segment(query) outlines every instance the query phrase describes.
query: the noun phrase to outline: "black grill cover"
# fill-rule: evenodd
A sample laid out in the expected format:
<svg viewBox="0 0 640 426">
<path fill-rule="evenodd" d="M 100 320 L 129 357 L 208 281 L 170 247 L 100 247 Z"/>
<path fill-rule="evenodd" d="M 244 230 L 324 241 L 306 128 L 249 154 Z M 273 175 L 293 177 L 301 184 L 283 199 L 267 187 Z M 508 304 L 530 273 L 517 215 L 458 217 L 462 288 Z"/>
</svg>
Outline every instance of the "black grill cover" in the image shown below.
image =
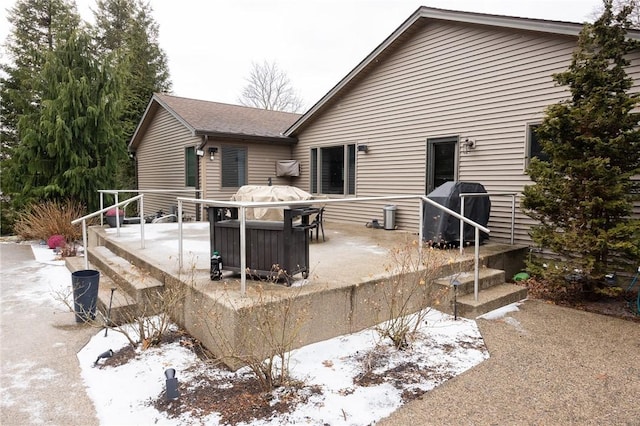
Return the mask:
<svg viewBox="0 0 640 426">
<path fill-rule="evenodd" d="M 429 241 L 436 246 L 459 246 L 460 238 L 460 225 L 458 219 L 430 204 L 425 202 L 423 224 L 423 237 L 425 241 Z M 432 200 L 456 212 L 460 212 L 460 193 L 487 193 L 482 184 L 471 182 L 455 182 L 451 181 L 443 184 L 431 192 L 427 197 Z M 489 220 L 491 204 L 489 197 L 465 197 L 465 216 L 481 225 L 486 226 Z M 465 223 L 464 232 L 464 242 L 470 244 L 475 242 L 475 228 Z M 484 242 L 489 236 L 485 233 L 480 231 L 480 243 Z"/>
</svg>

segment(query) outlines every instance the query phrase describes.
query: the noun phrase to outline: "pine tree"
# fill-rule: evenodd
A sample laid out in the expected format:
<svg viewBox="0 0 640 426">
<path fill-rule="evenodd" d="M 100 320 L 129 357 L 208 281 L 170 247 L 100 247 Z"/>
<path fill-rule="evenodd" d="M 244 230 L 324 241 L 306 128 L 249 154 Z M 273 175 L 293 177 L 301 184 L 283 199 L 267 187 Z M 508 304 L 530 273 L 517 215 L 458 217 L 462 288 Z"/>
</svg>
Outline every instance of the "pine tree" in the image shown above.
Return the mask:
<svg viewBox="0 0 640 426">
<path fill-rule="evenodd" d="M 102 53 L 114 55 L 116 65 L 127 79 L 127 83 L 123 90 L 123 105 L 121 121 L 123 128 L 121 144 L 126 146 L 137 126 L 153 93 L 170 91 L 171 86 L 166 55 L 158 44 L 158 26 L 152 17 L 151 6 L 141 0 L 98 0 L 97 9 L 94 13 L 96 22 L 94 30 L 97 45 Z M 135 184 L 133 164 L 125 160 L 120 166 L 118 187 L 133 188 Z"/>
<path fill-rule="evenodd" d="M 109 65 L 109 58 L 97 56 L 89 37 L 85 32 L 79 31 L 70 34 L 69 39 L 47 54 L 40 77 L 38 91 L 41 95 L 40 109 L 20 118 L 18 128 L 22 140 L 11 159 L 9 171 L 12 177 L 10 187 L 17 204 L 23 204 L 37 200 L 70 198 L 85 204 L 91 209 L 96 209 L 99 205 L 98 189 L 114 188 L 114 177 L 118 162 L 126 155 L 124 147 L 116 141 L 121 140 L 119 119 L 121 115 L 121 79 Z"/>
<path fill-rule="evenodd" d="M 8 20 L 12 26 L 12 30 L 6 42 L 7 59 L 11 62 L 2 64 L 0 68 L 6 75 L 0 79 L 0 120 L 3 124 L 0 128 L 1 160 L 5 160 L 11 155 L 11 151 L 19 142 L 20 138 L 17 131 L 19 117 L 37 110 L 42 95 L 38 92 L 38 77 L 44 63 L 46 55 L 59 45 L 62 40 L 66 40 L 71 29 L 77 28 L 80 24 L 80 18 L 72 1 L 68 0 L 18 0 L 12 9 L 8 10 Z"/>
<path fill-rule="evenodd" d="M 556 83 L 569 87 L 570 99 L 548 107 L 537 134 L 543 150 L 549 157 L 548 161 L 532 160 L 527 172 L 535 184 L 524 188 L 522 204 L 525 212 L 540 223 L 531 229 L 531 237 L 535 243 L 561 257 L 558 269 L 550 268 L 545 271 L 545 278 L 558 281 L 569 271 L 579 270 L 589 289 L 609 271 L 613 254 L 635 260 L 640 259 L 640 221 L 631 217 L 633 200 L 638 198 L 638 184 L 630 178 L 640 172 L 640 132 L 636 129 L 640 116 L 632 111 L 639 101 L 638 95 L 628 93 L 634 83 L 624 70 L 630 64 L 627 55 L 639 46 L 627 37 L 629 7 L 616 14 L 612 13 L 611 1 L 607 0 L 602 16 L 594 24 L 586 24 L 580 34 L 577 47 L 568 70 L 553 76 Z"/>
</svg>

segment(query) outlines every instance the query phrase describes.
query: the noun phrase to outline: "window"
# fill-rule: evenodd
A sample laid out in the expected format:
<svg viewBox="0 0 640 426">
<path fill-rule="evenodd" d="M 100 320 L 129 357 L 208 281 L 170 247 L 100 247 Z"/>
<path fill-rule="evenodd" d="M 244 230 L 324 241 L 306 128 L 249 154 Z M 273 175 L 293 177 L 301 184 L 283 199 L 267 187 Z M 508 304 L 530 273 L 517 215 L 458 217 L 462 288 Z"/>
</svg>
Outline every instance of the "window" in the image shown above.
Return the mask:
<svg viewBox="0 0 640 426">
<path fill-rule="evenodd" d="M 222 147 L 222 188 L 236 188 L 247 184 L 247 152 L 246 148 L 240 147 Z"/>
<path fill-rule="evenodd" d="M 190 187 L 195 187 L 196 185 L 197 165 L 195 149 L 194 147 L 186 147 L 185 150 L 185 186 Z"/>
<path fill-rule="evenodd" d="M 531 158 L 537 158 L 544 162 L 549 160 L 548 154 L 544 153 L 541 146 L 536 132 L 539 127 L 539 124 L 528 124 L 527 127 L 527 155 L 525 159 L 525 167 L 528 166 L 529 162 Z"/>
<path fill-rule="evenodd" d="M 356 148 L 355 144 L 335 146 L 311 149 L 310 163 L 310 187 L 312 193 L 350 195 L 355 195 L 355 170 Z"/>
</svg>

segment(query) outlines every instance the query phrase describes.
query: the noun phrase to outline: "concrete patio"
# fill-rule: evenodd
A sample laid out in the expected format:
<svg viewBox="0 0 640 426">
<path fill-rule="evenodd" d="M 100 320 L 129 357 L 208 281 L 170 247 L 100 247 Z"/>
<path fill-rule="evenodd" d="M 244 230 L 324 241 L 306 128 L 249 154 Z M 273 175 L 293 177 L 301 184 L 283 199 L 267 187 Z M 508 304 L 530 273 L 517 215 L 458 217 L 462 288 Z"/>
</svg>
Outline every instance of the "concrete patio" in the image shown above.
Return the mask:
<svg viewBox="0 0 640 426">
<path fill-rule="evenodd" d="M 390 231 L 336 222 L 325 222 L 326 241 L 313 239 L 310 245 L 309 275 L 307 279 L 294 275 L 291 288 L 268 280 L 247 280 L 246 294 L 241 293 L 239 274 L 223 273 L 223 281 L 211 281 L 210 276 L 210 255 L 209 224 L 205 222 L 183 223 L 183 269 L 179 268 L 178 223 L 145 224 L 145 243 L 141 249 L 140 225 L 129 225 L 117 228 L 90 227 L 89 261 L 102 271 L 101 294 L 102 306 L 107 306 L 112 279 L 121 289 L 125 286 L 137 287 L 138 297 L 129 290 L 115 292 L 114 311 L 121 305 L 131 304 L 133 299 L 139 302 L 149 298 L 139 292 L 182 288 L 188 290 L 183 297 L 184 304 L 172 314 L 177 321 L 210 349 L 220 346 L 212 336 L 211 324 L 224 328 L 225 337 L 237 348 L 247 346 L 249 329 L 260 320 L 255 315 L 280 315 L 272 320 L 283 323 L 287 322 L 279 312 L 284 309 L 298 321 L 295 346 L 300 346 L 367 328 L 389 318 L 390 312 L 381 290 L 395 267 L 389 254 L 391 249 L 413 244 L 411 251 L 417 253 L 417 235 L 397 230 Z M 526 297 L 526 291 L 503 283 L 521 269 L 526 248 L 494 243 L 481 245 L 480 264 L 483 271 L 499 270 L 497 284 L 509 289 L 506 296 L 500 295 L 497 303 L 506 304 Z M 468 276 L 473 269 L 473 246 L 461 255 L 458 250 L 433 250 L 443 268 L 434 279 L 455 273 Z M 450 299 L 453 293 L 446 281 L 438 297 L 440 310 L 451 311 Z M 408 312 L 420 309 L 426 301 L 413 298 Z M 69 268 L 75 270 L 85 267 L 75 258 Z M 480 291 L 481 296 L 496 291 L 491 289 Z M 493 309 L 495 304 L 485 308 Z"/>
</svg>

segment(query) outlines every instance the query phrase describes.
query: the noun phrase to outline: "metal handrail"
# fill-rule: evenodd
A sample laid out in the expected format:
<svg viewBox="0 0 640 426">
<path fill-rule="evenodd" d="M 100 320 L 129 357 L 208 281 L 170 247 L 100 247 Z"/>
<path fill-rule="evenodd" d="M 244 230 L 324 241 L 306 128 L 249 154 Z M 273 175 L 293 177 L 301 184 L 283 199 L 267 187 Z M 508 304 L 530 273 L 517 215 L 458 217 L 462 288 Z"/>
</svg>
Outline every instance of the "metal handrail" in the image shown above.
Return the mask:
<svg viewBox="0 0 640 426">
<path fill-rule="evenodd" d="M 143 190 L 137 189 L 127 189 L 123 190 L 98 190 L 100 197 L 100 209 L 104 209 L 104 194 L 110 194 L 114 196 L 114 200 L 115 204 L 119 204 L 119 193 L 147 193 L 151 194 L 156 193 L 172 193 L 191 192 L 200 193 L 203 191 L 200 189 L 147 189 Z M 103 225 L 103 218 L 102 214 L 100 218 L 101 222 L 101 225 Z M 131 201 L 131 199 L 126 199 Z"/>
<path fill-rule="evenodd" d="M 474 296 L 476 301 L 478 300 L 479 284 L 479 232 L 491 233 L 489 229 L 422 195 L 409 195 L 405 196 L 392 196 L 370 197 L 335 199 L 265 202 L 246 202 L 197 199 L 178 197 L 178 211 L 179 269 L 183 268 L 183 245 L 182 216 L 183 202 L 202 204 L 218 207 L 234 207 L 239 209 L 240 231 L 240 260 L 241 282 L 241 294 L 246 294 L 246 208 L 251 208 L 301 206 L 306 206 L 320 203 L 324 204 L 362 202 L 369 201 L 380 201 L 410 199 L 420 200 L 419 213 L 419 249 L 422 250 L 423 242 L 423 218 L 424 204 L 428 203 L 451 215 L 475 228 L 475 253 Z"/>
<path fill-rule="evenodd" d="M 120 216 L 119 207 L 125 204 L 127 204 L 133 201 L 139 200 L 140 204 L 139 212 L 141 239 L 141 248 L 145 247 L 144 238 L 144 224 L 145 222 L 143 216 L 144 204 L 143 200 L 144 194 L 139 195 L 112 205 L 107 207 L 103 207 L 99 210 L 72 221 L 71 224 L 75 225 L 82 222 L 83 234 L 84 258 L 85 269 L 88 269 L 88 250 L 89 250 L 87 238 L 87 230 L 86 221 L 91 218 L 95 217 L 99 215 L 102 217 L 102 214 L 113 208 L 116 208 L 116 220 L 117 236 L 120 237 L 120 222 L 119 218 Z M 102 205 L 102 198 L 101 203 Z"/>
<path fill-rule="evenodd" d="M 512 200 L 511 205 L 511 219 L 510 240 L 510 244 L 513 245 L 514 243 L 515 215 L 515 200 L 518 193 L 516 192 L 491 192 L 489 193 L 460 193 L 461 202 L 460 215 L 464 217 L 465 207 L 464 197 L 473 197 L 496 196 L 511 196 Z M 464 253 L 464 223 L 460 221 L 460 245 L 459 243 L 460 254 Z"/>
</svg>

